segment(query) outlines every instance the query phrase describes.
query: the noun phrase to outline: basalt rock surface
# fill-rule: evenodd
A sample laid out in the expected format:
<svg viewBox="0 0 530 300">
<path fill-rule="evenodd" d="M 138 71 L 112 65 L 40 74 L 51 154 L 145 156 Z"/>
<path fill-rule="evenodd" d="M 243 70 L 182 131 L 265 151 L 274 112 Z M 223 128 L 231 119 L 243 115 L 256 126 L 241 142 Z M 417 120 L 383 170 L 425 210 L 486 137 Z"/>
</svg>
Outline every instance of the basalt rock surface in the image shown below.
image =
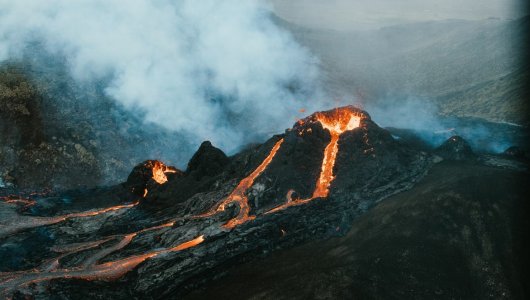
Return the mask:
<svg viewBox="0 0 530 300">
<path fill-rule="evenodd" d="M 508 148 L 503 152 L 504 155 L 522 159 L 527 157 L 525 150 L 520 147 L 516 146 L 512 146 Z"/>
<path fill-rule="evenodd" d="M 466 140 L 459 136 L 452 136 L 434 151 L 436 154 L 448 160 L 464 160 L 473 158 L 475 155 L 472 150 L 470 146 Z"/>
<path fill-rule="evenodd" d="M 14 203 L 0 202 L 4 210 L 11 209 L 11 214 L 24 214 L 27 225 L 10 230 L 10 224 L 3 224 L 2 255 L 10 264 L 0 263 L 0 290 L 4 295 L 67 298 L 65 299 L 104 298 L 124 299 L 133 296 L 146 299 L 177 298 L 207 281 L 222 275 L 223 267 L 267 255 L 273 250 L 290 247 L 312 240 L 339 236 L 348 231 L 352 221 L 369 210 L 384 198 L 410 188 L 424 176 L 433 163 L 432 155 L 398 142 L 385 130 L 377 126 L 366 112 L 353 107 L 345 107 L 335 110 L 317 113 L 297 122 L 295 126 L 261 144 L 229 157 L 207 142 L 203 143 L 184 172 L 166 166 L 157 172 L 160 162 L 148 161 L 135 167 L 126 183 L 111 188 L 73 193 L 69 197 L 58 195 L 52 199 L 45 196 L 35 198 L 30 210 L 16 212 L 13 208 Z M 93 198 L 108 197 L 114 190 L 124 201 L 112 202 L 113 207 L 79 210 Z M 27 245 L 35 240 L 40 240 L 28 253 Z M 344 118 L 340 123 L 334 123 L 337 118 Z"/>
</svg>

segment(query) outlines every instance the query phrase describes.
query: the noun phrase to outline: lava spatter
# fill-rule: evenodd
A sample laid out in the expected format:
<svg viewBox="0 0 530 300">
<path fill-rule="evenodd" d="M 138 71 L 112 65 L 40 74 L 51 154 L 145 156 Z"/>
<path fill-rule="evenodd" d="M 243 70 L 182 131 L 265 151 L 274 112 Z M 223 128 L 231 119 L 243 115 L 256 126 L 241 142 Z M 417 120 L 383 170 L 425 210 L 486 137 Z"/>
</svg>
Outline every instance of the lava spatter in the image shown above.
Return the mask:
<svg viewBox="0 0 530 300">
<path fill-rule="evenodd" d="M 166 174 L 169 173 L 177 173 L 177 170 L 174 168 L 166 165 L 159 161 L 155 161 L 154 165 L 152 169 L 152 176 L 153 180 L 157 182 L 159 184 L 165 184 L 168 180 Z M 147 190 L 146 189 L 145 195 L 147 194 Z"/>
</svg>

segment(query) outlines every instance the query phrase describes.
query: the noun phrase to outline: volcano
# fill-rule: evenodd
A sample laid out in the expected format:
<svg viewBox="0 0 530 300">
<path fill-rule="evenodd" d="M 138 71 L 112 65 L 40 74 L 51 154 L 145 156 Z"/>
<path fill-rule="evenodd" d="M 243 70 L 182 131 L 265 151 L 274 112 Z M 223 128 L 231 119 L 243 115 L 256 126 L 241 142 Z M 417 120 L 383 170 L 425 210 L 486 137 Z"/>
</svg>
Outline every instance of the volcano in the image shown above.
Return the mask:
<svg viewBox="0 0 530 300">
<path fill-rule="evenodd" d="M 17 244 L 24 249 L 4 253 L 0 276 L 0 294 L 5 297 L 59 297 L 68 299 L 91 298 L 164 298 L 179 297 L 221 276 L 228 267 L 268 256 L 271 252 L 286 249 L 312 241 L 342 236 L 350 230 L 352 223 L 386 198 L 411 188 L 425 176 L 439 157 L 399 141 L 372 121 L 368 113 L 353 106 L 347 106 L 316 113 L 296 122 L 293 127 L 259 145 L 255 145 L 229 157 L 209 142 L 203 142 L 184 171 L 155 160 L 146 161 L 135 167 L 125 182 L 116 186 L 26 197 L 5 196 L 1 203 L 6 212 L 0 233 L 3 245 Z"/>
</svg>

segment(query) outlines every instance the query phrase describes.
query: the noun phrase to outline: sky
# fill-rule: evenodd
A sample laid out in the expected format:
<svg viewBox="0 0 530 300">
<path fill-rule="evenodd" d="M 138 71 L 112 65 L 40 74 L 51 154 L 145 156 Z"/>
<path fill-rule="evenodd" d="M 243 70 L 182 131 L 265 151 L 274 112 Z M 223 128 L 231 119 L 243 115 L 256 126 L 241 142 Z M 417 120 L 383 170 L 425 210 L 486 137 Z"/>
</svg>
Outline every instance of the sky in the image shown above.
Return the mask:
<svg viewBox="0 0 530 300">
<path fill-rule="evenodd" d="M 403 23 L 450 19 L 456 19 L 477 20 L 491 17 L 505 19 L 511 19 L 521 17 L 527 14 L 526 5 L 526 0 L 268 0 L 273 4 L 275 12 L 281 17 L 289 21 L 297 24 L 315 28 L 324 28 L 340 30 L 360 30 L 371 29 Z"/>
</svg>

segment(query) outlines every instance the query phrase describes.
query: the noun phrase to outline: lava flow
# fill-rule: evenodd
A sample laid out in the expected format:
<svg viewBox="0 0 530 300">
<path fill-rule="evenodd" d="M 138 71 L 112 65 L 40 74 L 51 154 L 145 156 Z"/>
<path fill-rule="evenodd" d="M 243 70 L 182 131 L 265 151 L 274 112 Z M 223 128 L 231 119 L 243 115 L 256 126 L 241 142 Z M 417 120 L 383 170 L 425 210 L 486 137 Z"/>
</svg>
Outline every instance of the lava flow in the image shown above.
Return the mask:
<svg viewBox="0 0 530 300">
<path fill-rule="evenodd" d="M 35 205 L 37 203 L 35 200 L 27 199 L 21 197 L 15 196 L 8 196 L 4 197 L 0 197 L 0 200 L 4 201 L 5 203 L 12 204 L 19 204 L 23 206 L 23 207 L 27 207 Z"/>
<path fill-rule="evenodd" d="M 51 217 L 41 217 L 21 216 L 17 216 L 16 222 L 11 222 L 7 220 L 9 222 L 0 222 L 0 236 L 10 234 L 31 228 L 55 224 L 65 221 L 69 219 L 76 218 L 90 217 L 99 215 L 115 211 L 131 208 L 137 205 L 138 201 L 134 203 L 114 206 L 98 210 L 93 210 L 82 212 L 72 213 L 64 215 Z"/>
<path fill-rule="evenodd" d="M 30 284 L 61 278 L 74 278 L 88 280 L 100 280 L 107 281 L 116 280 L 146 260 L 167 253 L 179 251 L 199 245 L 205 240 L 203 235 L 169 248 L 153 249 L 117 260 L 100 263 L 107 256 L 126 247 L 139 235 L 145 232 L 173 227 L 176 220 L 159 225 L 150 227 L 131 233 L 114 235 L 91 242 L 85 242 L 56 247 L 52 251 L 62 253 L 58 257 L 46 261 L 36 270 L 7 273 L 0 273 L 0 289 L 7 293 Z M 294 190 L 287 191 L 287 202 L 264 213 L 273 213 L 289 207 L 304 204 L 318 198 L 325 198 L 329 196 L 331 184 L 335 178 L 333 171 L 339 148 L 338 144 L 340 137 L 344 132 L 353 130 L 361 126 L 361 121 L 366 117 L 363 112 L 352 107 L 344 107 L 329 111 L 316 113 L 298 123 L 299 135 L 312 132 L 311 127 L 301 126 L 307 123 L 319 124 L 330 133 L 330 140 L 324 150 L 320 173 L 311 197 L 303 199 L 293 197 Z M 238 214 L 221 226 L 230 229 L 257 218 L 250 214 L 251 209 L 247 195 L 248 190 L 253 186 L 255 181 L 268 167 L 281 147 L 285 139 L 281 138 L 274 145 L 264 160 L 246 177 L 241 180 L 228 196 L 222 199 L 206 213 L 190 218 L 206 218 L 217 214 L 223 211 L 231 204 L 237 204 L 239 208 Z M 0 226 L 0 235 L 38 226 L 54 224 L 72 218 L 90 217 L 135 206 L 137 203 L 122 205 L 96 210 L 74 213 L 53 217 L 26 217 L 19 216 L 18 223 L 14 225 Z M 152 173 L 152 179 L 159 184 L 165 184 L 168 180 L 166 173 L 178 173 L 176 169 L 169 167 L 158 161 L 149 161 L 152 170 L 146 172 L 143 165 L 140 173 L 143 178 L 150 178 Z M 61 265 L 61 260 L 71 254 L 88 250 L 94 251 L 71 269 Z M 147 195 L 147 188 L 143 188 L 143 197 Z M 281 229 L 282 236 L 286 234 L 285 230 Z"/>
<path fill-rule="evenodd" d="M 84 217 L 94 216 L 102 214 L 109 212 L 120 210 L 128 208 L 132 208 L 138 204 L 138 202 L 133 202 L 135 203 L 120 205 L 114 206 L 106 208 L 100 210 L 81 212 L 68 214 L 64 216 L 56 217 L 54 218 L 66 219 Z"/>
<path fill-rule="evenodd" d="M 286 203 L 270 210 L 266 214 L 272 213 L 290 207 L 306 203 L 317 198 L 326 198 L 329 194 L 329 187 L 334 178 L 333 171 L 338 151 L 338 142 L 341 134 L 359 127 L 363 114 L 346 107 L 324 112 L 317 112 L 309 122 L 319 122 L 323 128 L 329 131 L 331 139 L 325 149 L 319 179 L 317 180 L 315 188 L 311 197 L 304 199 L 292 199 L 293 189 L 287 193 L 287 199 Z M 305 121 L 299 121 L 302 123 Z"/>
<path fill-rule="evenodd" d="M 246 192 L 253 184 L 255 180 L 267 167 L 269 165 L 279 149 L 284 140 L 283 138 L 278 140 L 266 158 L 250 175 L 240 181 L 236 188 L 225 198 L 221 202 L 216 208 L 204 214 L 197 216 L 200 217 L 208 217 L 225 210 L 226 206 L 232 203 L 237 203 L 239 206 L 239 212 L 237 216 L 233 218 L 223 225 L 226 228 L 233 228 L 248 221 L 255 219 L 255 216 L 250 216 L 250 208 L 246 194 Z"/>
<path fill-rule="evenodd" d="M 174 252 L 184 250 L 196 246 L 204 241 L 204 236 L 202 235 L 192 240 L 179 244 L 174 247 L 151 251 L 143 254 L 135 255 L 114 261 L 98 264 L 98 261 L 114 252 L 122 249 L 131 243 L 134 238 L 140 234 L 150 231 L 173 227 L 174 222 L 169 222 L 164 224 L 143 229 L 129 234 L 110 236 L 97 241 L 79 243 L 68 245 L 53 247 L 51 251 L 63 253 L 58 257 L 47 261 L 40 266 L 38 270 L 24 271 L 0 274 L 1 283 L 0 288 L 6 293 L 27 285 L 31 283 L 35 283 L 60 278 L 73 278 L 89 280 L 98 280 L 111 281 L 117 279 L 133 269 L 147 259 L 152 258 L 164 253 Z M 101 245 L 115 239 L 121 239 L 115 244 L 97 251 L 86 259 L 81 265 L 67 269 L 59 269 L 61 259 L 72 254 L 101 246 Z"/>
<path fill-rule="evenodd" d="M 69 269 L 60 269 L 50 272 L 17 272 L 3 278 L 0 284 L 0 288 L 7 292 L 32 283 L 36 283 L 49 280 L 63 278 L 72 278 L 88 280 L 94 280 L 111 281 L 119 278 L 134 268 L 147 259 L 152 258 L 165 253 L 181 251 L 198 245 L 204 241 L 204 236 L 201 236 L 173 247 L 149 252 L 144 254 L 129 257 L 118 260 L 95 265 L 85 268 L 76 267 Z"/>
</svg>

